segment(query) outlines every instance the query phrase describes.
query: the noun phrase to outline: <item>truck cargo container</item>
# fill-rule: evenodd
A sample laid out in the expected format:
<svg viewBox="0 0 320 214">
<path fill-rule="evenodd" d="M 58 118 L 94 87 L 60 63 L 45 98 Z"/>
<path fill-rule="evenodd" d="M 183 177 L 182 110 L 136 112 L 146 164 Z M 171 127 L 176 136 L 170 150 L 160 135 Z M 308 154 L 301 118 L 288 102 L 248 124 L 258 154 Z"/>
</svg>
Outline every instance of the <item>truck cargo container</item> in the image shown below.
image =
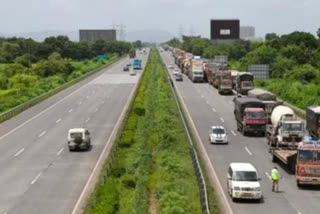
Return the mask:
<svg viewBox="0 0 320 214">
<path fill-rule="evenodd" d="M 247 95 L 247 92 L 255 87 L 253 82 L 254 78 L 252 74 L 247 72 L 242 72 L 238 74 L 236 81 L 236 90 L 238 94 Z"/>
<path fill-rule="evenodd" d="M 265 132 L 266 123 L 265 110 L 265 105 L 259 100 L 255 98 L 240 97 L 236 97 L 234 100 L 234 106 L 235 104 L 234 113 L 237 125 L 237 129 L 242 132 L 245 137 L 249 132 L 252 133 L 259 134 L 264 136 Z"/>
<path fill-rule="evenodd" d="M 286 149 L 282 148 L 278 148 L 271 150 L 272 154 L 272 162 L 281 162 L 290 170 L 295 173 L 295 177 L 297 186 L 306 185 L 320 185 L 320 148 L 319 139 L 311 136 L 305 136 L 302 141 L 297 145 L 297 149 L 293 150 Z"/>
<path fill-rule="evenodd" d="M 188 76 L 192 82 L 203 82 L 204 75 L 203 68 L 203 61 L 200 59 L 192 59 L 190 62 L 190 66 L 188 68 Z"/>
<path fill-rule="evenodd" d="M 131 59 L 136 57 L 136 51 L 137 50 L 133 49 L 131 51 L 130 49 L 129 56 Z"/>
<path fill-rule="evenodd" d="M 305 132 L 304 126 L 303 122 L 298 119 L 292 109 L 288 107 L 283 105 L 279 105 L 274 108 L 271 115 L 271 124 L 267 124 L 266 132 L 268 143 L 273 147 L 287 147 L 291 149 L 296 149 L 299 142 L 301 142 Z"/>
<path fill-rule="evenodd" d="M 320 106 L 310 106 L 312 107 L 308 107 L 306 111 L 307 129 L 310 135 L 314 136 L 318 138 L 320 138 Z"/>
</svg>

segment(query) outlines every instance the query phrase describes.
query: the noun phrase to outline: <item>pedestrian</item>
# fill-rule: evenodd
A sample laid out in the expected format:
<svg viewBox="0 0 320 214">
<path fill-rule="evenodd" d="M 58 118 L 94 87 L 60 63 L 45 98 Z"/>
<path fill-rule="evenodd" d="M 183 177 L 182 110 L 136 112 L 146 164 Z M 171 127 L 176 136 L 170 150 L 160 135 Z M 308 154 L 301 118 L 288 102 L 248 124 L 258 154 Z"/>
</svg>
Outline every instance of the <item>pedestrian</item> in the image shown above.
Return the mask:
<svg viewBox="0 0 320 214">
<path fill-rule="evenodd" d="M 272 191 L 274 192 L 278 192 L 279 190 L 279 183 L 280 175 L 278 171 L 276 165 L 271 171 L 271 176 L 273 184 L 272 185 Z"/>
</svg>

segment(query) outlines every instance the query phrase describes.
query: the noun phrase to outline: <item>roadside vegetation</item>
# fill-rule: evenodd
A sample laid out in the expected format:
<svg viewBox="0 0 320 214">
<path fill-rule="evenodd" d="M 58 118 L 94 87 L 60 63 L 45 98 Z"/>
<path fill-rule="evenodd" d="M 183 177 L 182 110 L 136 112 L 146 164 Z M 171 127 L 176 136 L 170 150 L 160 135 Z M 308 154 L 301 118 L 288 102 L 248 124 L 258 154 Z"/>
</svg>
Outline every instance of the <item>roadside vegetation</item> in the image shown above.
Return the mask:
<svg viewBox="0 0 320 214">
<path fill-rule="evenodd" d="M 65 36 L 59 36 L 55 37 L 48 37 L 42 42 L 37 42 L 31 39 L 15 38 L 0 38 L 0 113 L 4 112 L 35 97 L 47 92 L 94 69 L 110 63 L 120 56 L 127 53 L 132 47 L 136 48 L 142 46 L 141 41 L 130 43 L 114 41 L 105 41 L 101 40 L 94 43 L 82 42 L 75 42 L 71 41 Z"/>
<path fill-rule="evenodd" d="M 138 92 L 129 112 L 121 133 L 115 143 L 116 150 L 113 158 L 108 159 L 101 173 L 100 180 L 89 200 L 84 213 L 91 214 L 121 214 L 134 213 L 145 214 L 149 213 L 154 214 L 170 214 L 201 213 L 201 209 L 198 186 L 192 163 L 187 141 L 174 99 L 167 81 L 167 77 L 159 55 L 156 49 L 152 49 Z"/>
<path fill-rule="evenodd" d="M 168 42 L 171 46 L 178 47 L 192 53 L 209 59 L 213 59 L 215 55 L 227 55 L 229 58 L 229 68 L 235 70 L 246 71 L 249 64 L 270 64 L 271 68 L 271 79 L 263 81 L 256 81 L 256 86 L 272 91 L 282 99 L 296 106 L 304 109 L 310 105 L 320 105 L 320 28 L 317 33 L 317 37 L 309 33 L 303 32 L 295 32 L 285 35 L 279 36 L 273 33 L 266 34 L 266 41 L 262 42 L 239 41 L 232 44 L 212 45 L 208 39 L 197 38 L 189 39 L 182 42 L 176 39 L 174 39 Z"/>
</svg>

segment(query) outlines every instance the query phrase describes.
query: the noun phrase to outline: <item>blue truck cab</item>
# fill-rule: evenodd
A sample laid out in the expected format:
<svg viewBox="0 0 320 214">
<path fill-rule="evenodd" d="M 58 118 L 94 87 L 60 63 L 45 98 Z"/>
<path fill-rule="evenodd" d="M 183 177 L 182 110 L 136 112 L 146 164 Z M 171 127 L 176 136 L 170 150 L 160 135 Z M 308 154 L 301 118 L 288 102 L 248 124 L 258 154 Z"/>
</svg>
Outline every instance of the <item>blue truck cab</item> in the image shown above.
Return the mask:
<svg viewBox="0 0 320 214">
<path fill-rule="evenodd" d="M 138 70 L 142 69 L 142 60 L 138 59 L 134 59 L 133 62 L 133 68 L 134 70 Z"/>
</svg>

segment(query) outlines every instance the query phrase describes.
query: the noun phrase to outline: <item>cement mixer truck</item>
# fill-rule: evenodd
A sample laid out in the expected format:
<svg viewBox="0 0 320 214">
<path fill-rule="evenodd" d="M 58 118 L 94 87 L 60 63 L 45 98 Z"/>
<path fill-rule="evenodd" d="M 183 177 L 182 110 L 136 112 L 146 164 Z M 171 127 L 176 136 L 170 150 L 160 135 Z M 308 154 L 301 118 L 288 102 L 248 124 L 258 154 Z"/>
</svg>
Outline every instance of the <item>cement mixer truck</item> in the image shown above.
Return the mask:
<svg viewBox="0 0 320 214">
<path fill-rule="evenodd" d="M 296 149 L 299 142 L 301 142 L 305 132 L 304 123 L 298 119 L 292 109 L 288 107 L 283 105 L 279 105 L 272 110 L 271 117 L 271 124 L 268 124 L 266 128 L 266 135 L 268 143 L 272 147 L 281 148 L 286 147 L 290 149 Z"/>
</svg>

